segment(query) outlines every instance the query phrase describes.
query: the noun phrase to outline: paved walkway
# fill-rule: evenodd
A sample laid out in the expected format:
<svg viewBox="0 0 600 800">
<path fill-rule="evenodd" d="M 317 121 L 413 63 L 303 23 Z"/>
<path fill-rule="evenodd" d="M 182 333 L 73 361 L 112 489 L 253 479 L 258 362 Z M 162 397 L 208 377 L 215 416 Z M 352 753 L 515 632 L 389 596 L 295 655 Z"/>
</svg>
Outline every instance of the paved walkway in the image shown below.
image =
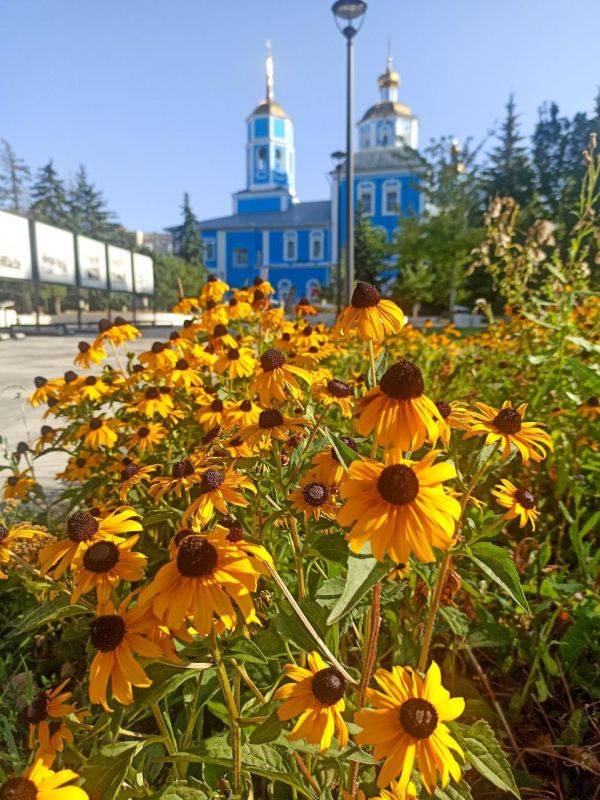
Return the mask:
<svg viewBox="0 0 600 800">
<path fill-rule="evenodd" d="M 46 407 L 32 408 L 26 400 L 34 389 L 33 379 L 37 376 L 49 378 L 61 376 L 70 368 L 80 371 L 73 363 L 78 341 L 83 338 L 89 341 L 93 337 L 69 336 L 32 336 L 22 340 L 0 341 L 0 436 L 4 439 L 0 453 L 0 463 L 6 463 L 5 448 L 12 453 L 20 440 L 32 444 L 39 437 L 40 429 L 44 422 L 43 417 Z M 50 488 L 56 472 L 62 470 L 66 459 L 63 453 L 51 453 L 34 461 L 37 479 L 45 489 Z M 128 350 L 138 353 L 149 348 L 152 341 L 167 338 L 170 329 L 152 329 L 144 331 L 144 337 L 128 344 Z M 7 473 L 0 473 L 0 483 L 3 483 L 2 475 Z M 114 365 L 114 359 L 107 360 Z M 47 424 L 53 424 L 50 418 Z"/>
</svg>

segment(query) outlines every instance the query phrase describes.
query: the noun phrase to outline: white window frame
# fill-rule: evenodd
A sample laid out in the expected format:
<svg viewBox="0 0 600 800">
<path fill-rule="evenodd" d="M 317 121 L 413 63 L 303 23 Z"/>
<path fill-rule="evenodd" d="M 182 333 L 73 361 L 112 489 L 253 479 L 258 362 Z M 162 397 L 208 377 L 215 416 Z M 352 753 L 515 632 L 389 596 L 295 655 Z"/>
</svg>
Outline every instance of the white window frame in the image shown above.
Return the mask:
<svg viewBox="0 0 600 800">
<path fill-rule="evenodd" d="M 401 204 L 401 183 L 397 180 L 386 180 L 383 185 L 382 192 L 382 215 L 393 216 L 397 216 L 400 214 Z M 391 208 L 388 199 L 388 192 L 395 191 L 396 193 L 397 199 L 395 208 Z"/>
<path fill-rule="evenodd" d="M 207 239 L 203 239 L 202 243 L 204 250 L 205 259 L 208 261 L 214 261 L 216 257 L 216 241 L 212 237 Z"/>
<path fill-rule="evenodd" d="M 292 280 L 285 278 L 283 278 L 278 281 L 277 286 L 277 295 L 279 299 L 283 302 L 287 301 L 289 295 L 293 288 Z"/>
<path fill-rule="evenodd" d="M 310 261 L 322 261 L 324 258 L 324 230 L 312 230 L 310 233 L 310 239 L 309 243 L 310 251 Z M 314 249 L 316 243 L 319 243 L 320 247 L 320 254 L 315 256 Z"/>
<path fill-rule="evenodd" d="M 322 288 L 321 284 L 319 280 L 315 278 L 310 278 L 312 279 L 307 280 L 305 286 L 305 294 L 308 299 L 312 302 L 313 296 L 312 298 L 313 290 L 320 292 Z"/>
<path fill-rule="evenodd" d="M 375 199 L 375 185 L 370 181 L 362 181 L 358 183 L 357 192 L 357 205 L 362 205 L 361 213 L 365 216 L 371 217 L 375 215 L 375 208 L 376 204 Z M 364 202 L 363 197 L 366 195 L 370 195 L 371 200 L 370 204 L 371 206 L 369 211 L 364 208 Z"/>
<path fill-rule="evenodd" d="M 237 268 L 244 268 L 248 267 L 249 263 L 249 251 L 247 247 L 237 247 L 233 248 L 232 255 L 233 266 Z M 245 255 L 245 263 L 239 263 L 238 255 L 243 252 Z"/>
<path fill-rule="evenodd" d="M 283 238 L 283 260 L 290 262 L 297 261 L 298 253 L 297 231 L 285 231 Z M 293 243 L 293 255 L 288 255 L 288 245 Z"/>
</svg>

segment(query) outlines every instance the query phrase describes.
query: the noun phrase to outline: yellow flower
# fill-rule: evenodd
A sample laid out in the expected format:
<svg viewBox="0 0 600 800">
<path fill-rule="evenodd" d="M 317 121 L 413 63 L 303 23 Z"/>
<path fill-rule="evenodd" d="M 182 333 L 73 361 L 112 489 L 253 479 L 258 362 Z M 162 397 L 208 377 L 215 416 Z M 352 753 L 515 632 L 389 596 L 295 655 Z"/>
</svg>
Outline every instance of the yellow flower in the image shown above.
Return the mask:
<svg viewBox="0 0 600 800">
<path fill-rule="evenodd" d="M 195 419 L 201 424 L 206 432 L 213 430 L 215 427 L 224 428 L 230 427 L 227 418 L 227 414 L 223 400 L 216 397 L 209 403 L 205 403 L 203 398 L 201 398 L 201 405 L 195 415 Z"/>
<path fill-rule="evenodd" d="M 247 347 L 228 347 L 219 357 L 215 363 L 214 368 L 218 375 L 227 372 L 230 379 L 245 378 L 253 374 L 257 363 L 251 349 Z"/>
<path fill-rule="evenodd" d="M 313 315 L 318 314 L 317 309 L 314 308 L 306 297 L 301 297 L 296 306 L 295 311 L 296 315 L 300 318 L 304 316 Z"/>
<path fill-rule="evenodd" d="M 301 394 L 301 388 L 296 379 L 298 377 L 310 385 L 312 377 L 308 371 L 294 365 L 286 363 L 286 359 L 281 351 L 272 348 L 265 351 L 260 357 L 260 370 L 250 385 L 249 390 L 258 393 L 260 401 L 263 405 L 267 405 L 273 398 L 282 401 L 288 399 L 288 394 L 295 398 L 299 398 Z"/>
<path fill-rule="evenodd" d="M 177 353 L 170 347 L 170 343 L 164 343 L 156 340 L 151 347 L 150 351 L 145 351 L 138 356 L 140 363 L 146 367 L 153 370 L 166 370 L 172 367 L 178 359 Z"/>
<path fill-rule="evenodd" d="M 229 289 L 228 284 L 218 278 L 214 275 L 210 275 L 200 291 L 200 299 L 204 301 L 209 298 L 216 302 L 220 302 L 225 294 Z"/>
<path fill-rule="evenodd" d="M 523 463 L 528 463 L 530 459 L 537 462 L 542 461 L 546 456 L 546 448 L 553 450 L 553 445 L 549 434 L 539 427 L 539 423 L 523 422 L 527 404 L 522 404 L 517 408 L 513 408 L 510 401 L 505 401 L 500 410 L 482 403 L 475 404 L 479 411 L 473 413 L 470 429 L 462 438 L 467 439 L 479 435 L 486 435 L 485 444 L 501 443 L 502 449 L 502 455 L 505 459 L 510 453 L 511 445 L 515 446 L 521 455 Z"/>
<path fill-rule="evenodd" d="M 258 445 L 262 447 L 269 446 L 272 440 L 286 441 L 290 433 L 300 431 L 303 425 L 307 424 L 303 418 L 285 418 L 278 409 L 271 408 L 260 410 L 256 423 L 241 429 L 240 436 L 243 440 L 247 440 L 252 445 Z"/>
<path fill-rule="evenodd" d="M 95 347 L 94 345 L 84 341 L 80 341 L 78 345 L 78 352 L 73 362 L 84 369 L 89 369 L 91 366 L 99 364 L 107 357 L 107 351 L 101 346 Z"/>
<path fill-rule="evenodd" d="M 165 427 L 158 423 L 148 423 L 139 427 L 129 438 L 129 448 L 135 448 L 142 453 L 154 449 L 155 445 L 159 444 L 167 437 L 168 433 Z"/>
<path fill-rule="evenodd" d="M 116 424 L 116 420 L 106 420 L 101 417 L 94 417 L 78 429 L 78 437 L 83 438 L 84 445 L 92 450 L 97 450 L 103 446 L 109 449 L 112 448 L 118 438 L 112 426 Z"/>
<path fill-rule="evenodd" d="M 113 345 L 118 346 L 128 341 L 132 341 L 141 336 L 141 332 L 134 326 L 122 317 L 118 316 L 112 322 L 106 319 L 100 320 L 98 324 L 99 333 L 94 343 L 94 347 L 101 347 L 105 340 L 110 341 Z"/>
<path fill-rule="evenodd" d="M 337 486 L 340 482 L 346 470 L 340 461 L 333 447 L 328 447 L 323 451 L 315 455 L 312 459 L 312 466 L 310 470 L 307 474 L 313 480 L 319 481 L 331 486 Z M 358 451 L 357 445 L 354 439 L 344 436 L 339 437 L 343 443 L 351 449 L 356 452 Z"/>
<path fill-rule="evenodd" d="M 79 777 L 76 773 L 68 769 L 63 769 L 56 772 L 45 765 L 43 758 L 37 758 L 32 766 L 28 767 L 22 775 L 9 778 L 0 786 L 0 800 L 89 800 L 87 793 L 78 786 L 68 785 Z"/>
<path fill-rule="evenodd" d="M 57 477 L 70 482 L 84 482 L 90 478 L 95 474 L 98 467 L 103 461 L 99 453 L 88 453 L 82 450 L 80 454 L 69 456 L 65 470 L 57 474 Z"/>
<path fill-rule="evenodd" d="M 142 395 L 138 396 L 136 410 L 148 418 L 152 418 L 158 414 L 163 419 L 167 418 L 174 407 L 173 401 L 169 393 L 169 390 L 165 387 L 150 386 L 146 388 Z"/>
<path fill-rule="evenodd" d="M 399 333 L 406 322 L 402 311 L 393 301 L 382 299 L 376 287 L 363 281 L 358 281 L 352 295 L 351 304 L 342 311 L 339 316 L 333 331 L 334 335 L 348 336 L 357 331 L 360 338 L 378 343 L 382 342 L 386 336 Z"/>
<path fill-rule="evenodd" d="M 451 429 L 468 430 L 470 424 L 472 419 L 472 414 L 465 406 L 456 401 L 447 402 L 443 400 L 434 402 L 441 419 L 438 420 L 438 429 L 439 437 L 445 446 L 449 444 L 451 436 Z M 431 442 L 435 446 L 435 440 Z"/>
<path fill-rule="evenodd" d="M 7 478 L 3 488 L 3 499 L 17 499 L 24 500 L 28 497 L 32 490 L 36 486 L 36 482 L 32 476 L 28 474 L 28 470 L 23 472 L 11 475 Z"/>
<path fill-rule="evenodd" d="M 353 525 L 348 535 L 350 549 L 357 554 L 368 540 L 374 556 L 382 562 L 387 553 L 395 563 L 407 563 L 411 552 L 422 562 L 435 561 L 432 546 L 444 551 L 451 545 L 460 511 L 460 503 L 445 491 L 443 482 L 457 476 L 452 462 L 433 463 L 440 451 L 430 451 L 420 462 L 403 459 L 391 454 L 383 464 L 371 459 L 354 460 L 340 483 L 340 497 L 347 502 L 338 513 L 337 520 L 343 526 Z"/>
<path fill-rule="evenodd" d="M 169 382 L 175 386 L 189 390 L 192 386 L 196 386 L 202 384 L 202 378 L 188 359 L 183 357 L 178 359 L 168 377 Z"/>
<path fill-rule="evenodd" d="M 82 550 L 74 562 L 76 570 L 74 581 L 74 588 L 70 600 L 71 604 L 75 604 L 81 596 L 95 589 L 97 595 L 98 603 L 103 604 L 108 601 L 112 590 L 122 581 L 135 582 L 143 578 L 147 560 L 144 554 L 131 551 L 140 538 L 136 535 L 124 540 L 118 537 L 107 537 L 93 543 L 87 548 Z"/>
<path fill-rule="evenodd" d="M 13 553 L 13 547 L 20 539 L 29 539 L 46 536 L 46 532 L 40 529 L 34 527 L 27 523 L 18 523 L 10 527 L 0 523 L 0 567 L 7 565 L 10 561 Z M 0 569 L 0 580 L 6 579 L 7 575 Z"/>
<path fill-rule="evenodd" d="M 392 780 L 400 776 L 397 787 L 399 791 L 407 790 L 415 760 L 425 786 L 430 793 L 434 792 L 440 775 L 442 788 L 448 784 L 450 775 L 456 781 L 460 780 L 461 770 L 451 751 L 463 756 L 463 751 L 453 739 L 445 722 L 452 721 L 462 714 L 465 705 L 463 698 L 450 698 L 449 692 L 442 686 L 440 670 L 436 663 L 432 662 L 423 680 L 413 669 L 394 666 L 391 672 L 378 668 L 374 677 L 381 690 L 367 689 L 367 698 L 376 708 L 359 711 L 355 716 L 355 722 L 364 729 L 354 737 L 359 745 L 374 744 L 374 758 L 386 759 L 377 779 L 377 785 L 381 788 L 389 786 Z"/>
<path fill-rule="evenodd" d="M 294 507 L 303 512 L 307 518 L 319 519 L 322 516 L 333 520 L 336 514 L 337 508 L 329 487 L 323 483 L 314 481 L 307 475 L 303 480 L 300 485 L 290 496 Z"/>
<path fill-rule="evenodd" d="M 133 461 L 129 461 L 129 463 L 125 464 L 121 472 L 121 485 L 119 489 L 119 499 L 123 502 L 125 501 L 129 492 L 133 487 L 149 480 L 151 474 L 157 469 L 156 465 L 141 466 Z"/>
<path fill-rule="evenodd" d="M 224 473 L 213 468 L 208 468 L 200 474 L 200 494 L 185 511 L 182 520 L 182 524 L 187 524 L 190 519 L 194 518 L 199 525 L 206 525 L 214 514 L 215 509 L 224 515 L 228 515 L 228 504 L 243 506 L 247 506 L 248 502 L 240 492 L 239 489 L 246 489 L 256 494 L 256 487 L 248 478 L 235 472 L 229 467 Z"/>
<path fill-rule="evenodd" d="M 346 679 L 333 667 L 328 666 L 317 652 L 308 653 L 308 670 L 290 663 L 283 666 L 285 674 L 292 682 L 280 687 L 274 694 L 274 700 L 285 700 L 278 710 L 279 720 L 286 721 L 294 717 L 300 717 L 287 737 L 291 742 L 303 738 L 311 744 L 318 744 L 321 752 L 325 752 L 330 746 L 335 731 L 340 749 L 346 746 L 348 739 L 348 731 L 342 716 L 345 706 L 344 696 L 346 688 Z"/>
<path fill-rule="evenodd" d="M 433 402 L 424 393 L 424 385 L 421 370 L 409 360 L 401 359 L 386 370 L 378 385 L 358 401 L 355 426 L 360 435 L 367 436 L 375 429 L 378 441 L 382 446 L 404 451 L 413 451 L 419 449 L 427 438 L 433 443 L 437 439 L 440 414 Z"/>
<path fill-rule="evenodd" d="M 237 426 L 241 428 L 247 427 L 256 423 L 260 414 L 261 408 L 248 399 L 245 399 L 239 403 L 231 404 L 227 406 L 225 414 L 225 428 Z"/>
<path fill-rule="evenodd" d="M 500 484 L 499 482 L 491 493 L 496 498 L 499 504 L 508 510 L 504 515 L 504 519 L 509 520 L 519 518 L 519 527 L 522 528 L 526 526 L 529 521 L 533 531 L 536 527 L 536 523 L 539 513 L 536 508 L 536 501 L 535 497 L 531 491 L 525 488 L 519 488 L 506 479 L 501 479 Z"/>
<path fill-rule="evenodd" d="M 60 381 L 57 379 L 49 380 L 42 376 L 38 376 L 34 378 L 35 391 L 29 396 L 29 403 L 35 407 L 41 403 L 46 403 L 50 399 L 55 399 L 58 397 L 60 388 Z"/>
<path fill-rule="evenodd" d="M 80 721 L 86 712 L 77 712 L 74 704 L 67 702 L 71 697 L 72 693 L 63 691 L 69 680 L 67 679 L 53 689 L 39 692 L 25 710 L 25 717 L 29 727 L 29 748 L 33 749 L 38 745 L 42 753 L 54 756 L 63 749 L 65 741 L 73 742 L 73 734 L 63 720 L 73 713 Z"/>
<path fill-rule="evenodd" d="M 210 534 L 202 535 L 191 533 L 182 536 L 170 562 L 161 567 L 152 581 L 140 594 L 140 604 L 151 607 L 154 614 L 172 630 L 183 628 L 186 618 L 193 621 L 194 628 L 202 635 L 208 635 L 213 628 L 213 616 L 217 617 L 225 629 L 232 630 L 238 622 L 234 604 L 239 607 L 246 623 L 259 623 L 251 596 L 255 590 L 260 575 L 266 572 L 263 561 L 271 561 L 266 551 L 259 547 L 260 560 L 240 546 L 240 542 L 232 543 L 227 540 L 228 531 L 218 525 Z"/>
<path fill-rule="evenodd" d="M 202 478 L 202 474 L 196 471 L 195 467 L 190 459 L 185 458 L 173 464 L 171 471 L 171 475 L 166 475 L 155 477 L 152 481 L 148 491 L 150 495 L 158 502 L 167 494 L 172 492 L 177 497 L 181 497 L 185 490 L 189 490 L 191 486 L 201 482 Z"/>
</svg>

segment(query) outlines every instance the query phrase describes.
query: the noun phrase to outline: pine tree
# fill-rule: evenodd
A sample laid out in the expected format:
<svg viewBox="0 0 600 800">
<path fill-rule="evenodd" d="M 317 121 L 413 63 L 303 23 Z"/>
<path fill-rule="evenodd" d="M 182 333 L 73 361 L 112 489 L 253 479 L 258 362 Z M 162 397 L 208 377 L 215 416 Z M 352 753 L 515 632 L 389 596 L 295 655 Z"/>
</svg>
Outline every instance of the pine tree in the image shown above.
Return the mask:
<svg viewBox="0 0 600 800">
<path fill-rule="evenodd" d="M 23 160 L 18 158 L 9 142 L 4 139 L 0 139 L 1 152 L 0 157 L 0 207 L 12 212 L 21 214 L 26 212 L 28 204 L 29 185 L 31 180 L 31 173 L 29 168 Z"/>
<path fill-rule="evenodd" d="M 68 204 L 63 181 L 59 178 L 51 160 L 39 170 L 31 191 L 32 203 L 29 210 L 32 216 L 37 220 L 61 227 L 68 227 Z"/>
<path fill-rule="evenodd" d="M 188 263 L 202 263 L 202 245 L 198 227 L 198 222 L 191 208 L 189 195 L 186 191 L 184 194 L 182 209 L 184 220 L 181 229 L 178 251 L 178 255 Z"/>
<path fill-rule="evenodd" d="M 523 138 L 519 130 L 518 115 L 516 114 L 514 97 L 511 93 L 506 108 L 506 116 L 500 131 L 498 144 L 488 156 L 489 163 L 484 175 L 484 187 L 488 196 L 500 195 L 514 198 L 522 207 L 527 205 L 534 199 L 534 178 L 526 147 L 522 144 Z"/>
<path fill-rule="evenodd" d="M 532 164 L 535 174 L 536 188 L 545 207 L 545 211 L 553 216 L 557 215 L 562 202 L 568 170 L 566 164 L 568 144 L 571 126 L 567 118 L 559 116 L 559 108 L 555 102 L 549 105 L 545 104 L 538 110 L 538 119 L 532 139 Z"/>
<path fill-rule="evenodd" d="M 105 199 L 101 191 L 97 190 L 93 184 L 89 181 L 85 167 L 81 164 L 68 194 L 69 228 L 74 232 L 100 239 L 107 238 L 115 221 L 114 216 L 107 208 Z"/>
<path fill-rule="evenodd" d="M 355 275 L 356 279 L 377 285 L 379 273 L 388 265 L 386 261 L 390 255 L 390 249 L 385 232 L 379 229 L 374 228 L 369 217 L 364 215 L 359 207 L 356 212 L 354 237 L 355 249 Z"/>
</svg>

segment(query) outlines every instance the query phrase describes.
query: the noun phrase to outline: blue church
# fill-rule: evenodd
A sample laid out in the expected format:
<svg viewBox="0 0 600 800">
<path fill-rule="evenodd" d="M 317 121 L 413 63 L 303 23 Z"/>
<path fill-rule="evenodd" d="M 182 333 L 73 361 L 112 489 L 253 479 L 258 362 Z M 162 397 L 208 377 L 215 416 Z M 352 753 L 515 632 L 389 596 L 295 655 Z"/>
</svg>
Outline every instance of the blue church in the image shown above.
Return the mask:
<svg viewBox="0 0 600 800">
<path fill-rule="evenodd" d="M 233 194 L 233 213 L 229 216 L 200 221 L 199 225 L 204 251 L 204 262 L 207 269 L 234 287 L 250 286 L 257 275 L 269 279 L 281 300 L 293 290 L 297 298 L 304 296 L 315 299 L 328 284 L 345 239 L 345 184 L 343 164 L 330 173 L 331 199 L 303 203 L 296 197 L 294 131 L 291 119 L 274 98 L 273 60 L 270 52 L 266 61 L 266 96 L 247 118 L 246 167 L 246 187 Z M 389 56 L 386 69 L 379 77 L 380 100 L 368 109 L 358 123 L 359 150 L 355 155 L 355 200 L 374 227 L 382 229 L 390 242 L 402 216 L 420 214 L 422 200 L 416 185 L 424 163 L 418 152 L 418 120 L 407 106 L 398 100 L 399 77 Z M 179 227 L 170 228 L 177 253 Z"/>
</svg>

